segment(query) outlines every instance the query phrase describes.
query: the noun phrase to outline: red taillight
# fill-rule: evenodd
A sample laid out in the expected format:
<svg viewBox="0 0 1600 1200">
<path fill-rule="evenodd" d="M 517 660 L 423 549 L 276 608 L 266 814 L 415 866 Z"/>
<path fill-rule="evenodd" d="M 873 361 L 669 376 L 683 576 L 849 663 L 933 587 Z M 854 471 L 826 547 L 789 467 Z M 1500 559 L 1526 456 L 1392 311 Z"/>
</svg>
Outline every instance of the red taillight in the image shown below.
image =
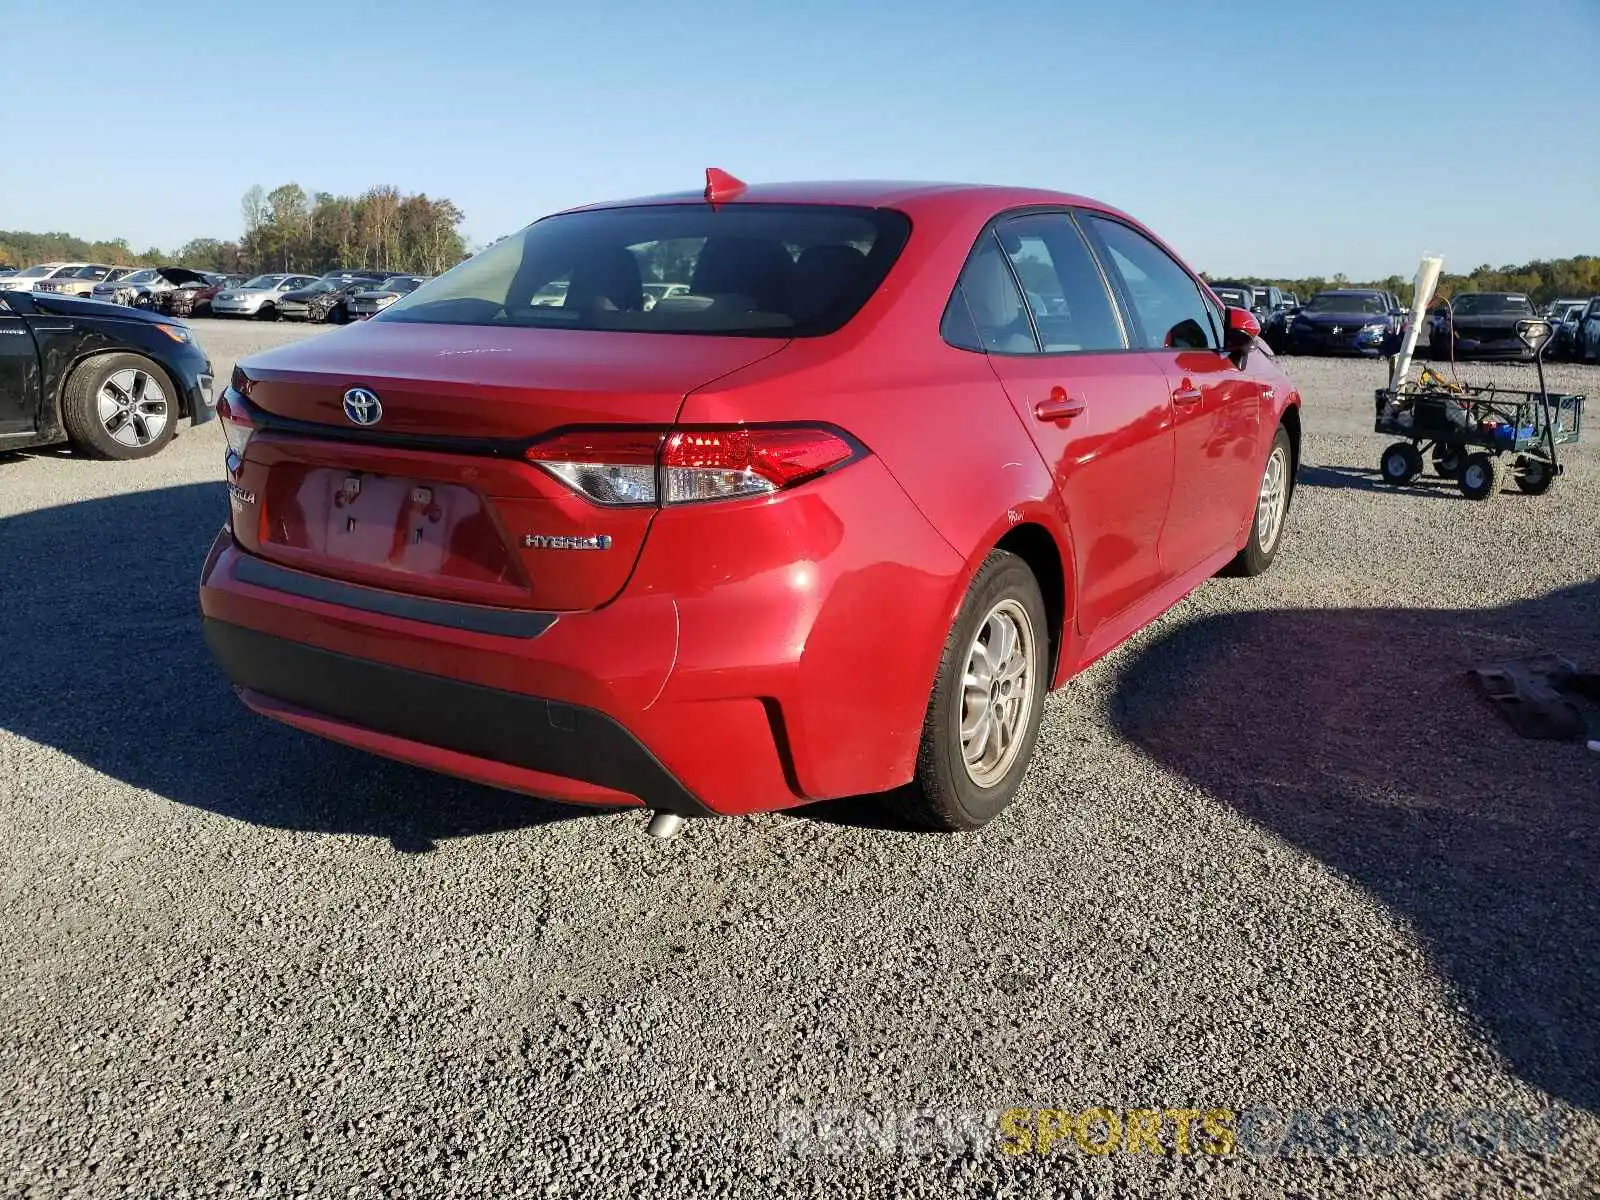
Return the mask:
<svg viewBox="0 0 1600 1200">
<path fill-rule="evenodd" d="M 664 489 L 666 503 L 682 502 L 775 491 L 804 482 L 849 459 L 855 449 L 839 435 L 821 428 L 738 428 L 718 430 L 681 430 L 668 435 L 661 456 L 666 481 Z"/>
<path fill-rule="evenodd" d="M 240 390 L 236 387 L 225 392 L 216 404 L 216 414 L 221 425 L 228 448 L 225 457 L 225 464 L 230 476 L 237 474 L 242 462 L 246 447 L 254 431 L 254 425 L 247 414 L 242 403 L 229 399 Z M 235 379 L 240 378 L 236 368 Z"/>
<path fill-rule="evenodd" d="M 804 482 L 852 459 L 858 449 L 841 434 L 818 428 L 742 427 L 639 431 L 589 431 L 565 434 L 530 448 L 526 457 L 593 501 L 609 505 L 665 505 L 772 493 Z"/>
</svg>

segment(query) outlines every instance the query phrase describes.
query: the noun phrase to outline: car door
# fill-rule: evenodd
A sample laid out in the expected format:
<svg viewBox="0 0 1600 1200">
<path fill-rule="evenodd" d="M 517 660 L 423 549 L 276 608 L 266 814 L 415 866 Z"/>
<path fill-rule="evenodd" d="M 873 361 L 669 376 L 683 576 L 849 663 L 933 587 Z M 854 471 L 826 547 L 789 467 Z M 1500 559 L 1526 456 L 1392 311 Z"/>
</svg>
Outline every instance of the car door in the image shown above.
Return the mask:
<svg viewBox="0 0 1600 1200">
<path fill-rule="evenodd" d="M 1223 313 L 1205 297 L 1196 279 L 1170 254 L 1138 230 L 1105 214 L 1087 213 L 1082 219 L 1133 329 L 1139 356 L 1159 365 L 1168 384 L 1173 405 L 1174 464 L 1172 498 L 1157 554 L 1169 579 L 1182 576 L 1225 550 L 1233 552 L 1253 510 L 1264 451 L 1261 441 L 1261 407 L 1265 397 L 1263 384 L 1223 352 Z"/>
<path fill-rule="evenodd" d="M 1100 270 L 1069 213 L 1027 213 L 998 221 L 974 245 L 953 303 L 963 300 L 970 329 L 949 338 L 967 338 L 984 350 L 1015 411 L 1050 470 L 1066 511 L 1075 553 L 1075 621 L 1085 639 L 1109 619 L 1151 593 L 1161 581 L 1156 545 L 1166 513 L 1172 473 L 1171 408 L 1164 374 L 1146 356 L 1128 353 L 1127 333 Z"/>
<path fill-rule="evenodd" d="M 0 294 L 0 439 L 9 434 L 30 433 L 36 429 L 40 372 L 34 340 L 24 320 L 7 302 L 4 296 Z"/>
</svg>

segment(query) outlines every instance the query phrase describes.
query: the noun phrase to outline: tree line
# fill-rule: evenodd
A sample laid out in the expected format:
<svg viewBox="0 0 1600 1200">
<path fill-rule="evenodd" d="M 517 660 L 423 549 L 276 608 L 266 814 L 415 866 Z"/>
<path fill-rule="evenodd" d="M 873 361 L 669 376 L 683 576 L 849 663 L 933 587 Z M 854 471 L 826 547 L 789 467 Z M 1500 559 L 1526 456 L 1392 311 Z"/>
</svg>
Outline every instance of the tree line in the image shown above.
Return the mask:
<svg viewBox="0 0 1600 1200">
<path fill-rule="evenodd" d="M 196 237 L 173 251 L 154 246 L 137 251 L 124 239 L 89 241 L 69 234 L 0 231 L 0 264 L 20 267 L 53 260 L 97 262 L 115 265 L 179 265 L 198 270 L 251 274 L 269 271 L 321 272 L 342 268 L 434 275 L 455 265 L 467 255 L 460 228 L 464 215 L 451 200 L 406 193 L 387 185 L 370 188 L 356 197 L 317 192 L 309 195 L 295 182 L 267 191 L 258 185 L 246 192 L 240 205 L 244 231 L 236 241 Z"/>
<path fill-rule="evenodd" d="M 1581 255 L 1572 257 L 1496 267 L 1484 263 L 1467 274 L 1443 272 L 1434 295 L 1437 301 L 1468 292 L 1497 292 L 1526 294 L 1537 309 L 1559 298 L 1585 299 L 1600 295 L 1600 256 Z M 1383 290 L 1396 293 L 1405 305 L 1412 303 L 1414 276 L 1393 275 L 1381 280 L 1356 282 L 1339 273 L 1331 278 L 1270 279 L 1246 276 L 1214 276 L 1207 274 L 1206 279 L 1225 278 L 1260 286 L 1275 286 L 1294 293 L 1302 302 L 1317 291 L 1346 288 Z"/>
</svg>

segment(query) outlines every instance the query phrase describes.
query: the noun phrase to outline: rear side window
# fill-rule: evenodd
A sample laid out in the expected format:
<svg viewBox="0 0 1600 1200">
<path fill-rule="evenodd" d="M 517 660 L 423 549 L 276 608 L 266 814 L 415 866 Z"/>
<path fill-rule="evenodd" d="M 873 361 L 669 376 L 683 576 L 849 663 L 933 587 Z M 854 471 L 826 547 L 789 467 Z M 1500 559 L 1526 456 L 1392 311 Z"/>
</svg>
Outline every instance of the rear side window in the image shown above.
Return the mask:
<svg viewBox="0 0 1600 1200">
<path fill-rule="evenodd" d="M 833 332 L 854 316 L 882 282 L 910 234 L 910 220 L 897 211 L 839 206 L 738 204 L 716 208 L 699 202 L 570 213 L 541 220 L 413 291 L 384 310 L 381 320 L 429 323 L 773 337 L 815 336 Z"/>
<path fill-rule="evenodd" d="M 999 239 L 1025 292 L 1042 350 L 1046 353 L 1124 350 L 1126 345 L 1115 308 L 1096 264 L 1071 218 L 1060 214 L 1036 214 L 1005 221 L 997 228 Z"/>
<path fill-rule="evenodd" d="M 1039 351 L 1032 323 L 1016 278 L 995 234 L 991 231 L 983 234 L 968 259 L 946 312 L 942 333 L 946 341 L 961 348 L 1007 354 L 1033 354 Z"/>
<path fill-rule="evenodd" d="M 1171 256 L 1147 238 L 1122 223 L 1095 215 L 1087 215 L 1085 219 L 1106 250 L 1107 266 L 1120 280 L 1138 323 L 1140 341 L 1146 349 L 1215 349 L 1219 345 L 1208 308 L 1195 281 Z"/>
</svg>

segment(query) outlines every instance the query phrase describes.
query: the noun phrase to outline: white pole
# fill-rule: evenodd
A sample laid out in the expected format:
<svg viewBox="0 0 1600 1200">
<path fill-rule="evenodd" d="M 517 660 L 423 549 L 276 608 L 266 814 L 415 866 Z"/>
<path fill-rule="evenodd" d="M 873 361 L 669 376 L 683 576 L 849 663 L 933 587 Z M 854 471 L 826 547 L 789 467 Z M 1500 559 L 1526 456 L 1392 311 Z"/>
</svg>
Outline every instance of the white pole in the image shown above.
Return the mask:
<svg viewBox="0 0 1600 1200">
<path fill-rule="evenodd" d="M 1443 260 L 1441 256 L 1425 256 L 1421 261 L 1414 283 L 1414 297 L 1410 315 L 1410 323 L 1400 351 L 1392 361 L 1389 385 L 1390 390 L 1398 389 L 1409 373 L 1415 348 L 1421 331 L 1423 321 L 1442 272 Z"/>
</svg>

